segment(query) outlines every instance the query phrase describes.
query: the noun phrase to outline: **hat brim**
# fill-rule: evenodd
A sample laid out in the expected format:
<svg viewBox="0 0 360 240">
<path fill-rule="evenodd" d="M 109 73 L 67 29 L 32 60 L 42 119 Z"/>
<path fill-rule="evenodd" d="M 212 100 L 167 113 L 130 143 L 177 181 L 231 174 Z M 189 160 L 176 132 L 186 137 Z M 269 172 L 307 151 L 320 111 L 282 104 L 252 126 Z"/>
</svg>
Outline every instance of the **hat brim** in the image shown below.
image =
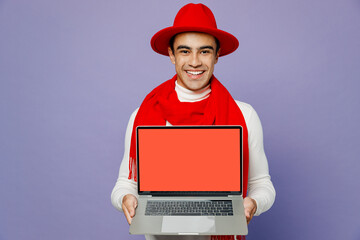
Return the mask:
<svg viewBox="0 0 360 240">
<path fill-rule="evenodd" d="M 152 37 L 151 42 L 151 46 L 154 51 L 160 54 L 167 56 L 169 55 L 168 52 L 169 42 L 171 38 L 175 35 L 179 33 L 188 32 L 196 32 L 207 33 L 217 38 L 220 43 L 221 52 L 219 56 L 224 56 L 233 52 L 238 48 L 239 44 L 238 39 L 231 34 L 224 31 L 218 29 L 199 27 L 169 27 L 164 29 L 163 29 L 158 32 Z"/>
</svg>

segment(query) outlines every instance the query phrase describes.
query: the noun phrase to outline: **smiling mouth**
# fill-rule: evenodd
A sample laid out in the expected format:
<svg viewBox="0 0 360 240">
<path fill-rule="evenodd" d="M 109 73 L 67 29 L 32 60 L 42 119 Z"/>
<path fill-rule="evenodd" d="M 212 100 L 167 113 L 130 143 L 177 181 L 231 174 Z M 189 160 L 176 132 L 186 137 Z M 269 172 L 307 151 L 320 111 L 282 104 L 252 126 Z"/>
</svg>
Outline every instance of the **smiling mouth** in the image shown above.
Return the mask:
<svg viewBox="0 0 360 240">
<path fill-rule="evenodd" d="M 205 71 L 185 71 L 189 77 L 190 77 L 194 79 L 200 78 Z"/>
</svg>

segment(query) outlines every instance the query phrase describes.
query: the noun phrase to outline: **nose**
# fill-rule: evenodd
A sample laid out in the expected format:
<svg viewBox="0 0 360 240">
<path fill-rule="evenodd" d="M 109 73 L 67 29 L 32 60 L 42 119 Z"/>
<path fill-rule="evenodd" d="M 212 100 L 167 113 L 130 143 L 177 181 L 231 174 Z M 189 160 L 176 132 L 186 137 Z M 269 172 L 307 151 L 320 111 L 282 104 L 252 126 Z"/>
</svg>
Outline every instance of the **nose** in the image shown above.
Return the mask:
<svg viewBox="0 0 360 240">
<path fill-rule="evenodd" d="M 198 54 L 197 53 L 193 53 L 190 58 L 189 63 L 190 66 L 194 68 L 201 66 L 202 64 L 201 60 Z"/>
</svg>

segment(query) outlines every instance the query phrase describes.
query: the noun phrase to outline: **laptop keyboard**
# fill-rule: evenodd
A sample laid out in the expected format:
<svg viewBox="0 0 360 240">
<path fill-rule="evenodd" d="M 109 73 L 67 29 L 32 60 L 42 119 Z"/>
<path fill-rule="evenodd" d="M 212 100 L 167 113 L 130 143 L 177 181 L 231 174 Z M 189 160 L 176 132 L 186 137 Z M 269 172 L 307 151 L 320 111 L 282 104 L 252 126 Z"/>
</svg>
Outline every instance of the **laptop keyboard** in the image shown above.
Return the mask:
<svg viewBox="0 0 360 240">
<path fill-rule="evenodd" d="M 163 200 L 148 200 L 145 212 L 145 215 L 158 216 L 156 215 L 167 216 L 226 216 L 233 215 L 232 200 L 214 200 L 192 201 L 188 200 L 182 201 L 177 201 L 171 200 L 172 201 Z"/>
</svg>

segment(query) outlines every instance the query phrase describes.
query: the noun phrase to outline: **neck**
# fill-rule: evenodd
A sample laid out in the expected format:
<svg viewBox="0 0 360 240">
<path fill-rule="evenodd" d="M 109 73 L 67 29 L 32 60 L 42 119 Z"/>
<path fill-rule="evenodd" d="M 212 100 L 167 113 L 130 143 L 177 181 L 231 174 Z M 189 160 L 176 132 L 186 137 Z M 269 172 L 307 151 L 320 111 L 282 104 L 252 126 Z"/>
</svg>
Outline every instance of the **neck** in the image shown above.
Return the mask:
<svg viewBox="0 0 360 240">
<path fill-rule="evenodd" d="M 195 102 L 203 100 L 209 97 L 211 92 L 210 84 L 199 90 L 195 91 L 193 91 L 179 85 L 177 81 L 175 83 L 175 90 L 177 94 L 178 98 L 180 102 Z"/>
</svg>

